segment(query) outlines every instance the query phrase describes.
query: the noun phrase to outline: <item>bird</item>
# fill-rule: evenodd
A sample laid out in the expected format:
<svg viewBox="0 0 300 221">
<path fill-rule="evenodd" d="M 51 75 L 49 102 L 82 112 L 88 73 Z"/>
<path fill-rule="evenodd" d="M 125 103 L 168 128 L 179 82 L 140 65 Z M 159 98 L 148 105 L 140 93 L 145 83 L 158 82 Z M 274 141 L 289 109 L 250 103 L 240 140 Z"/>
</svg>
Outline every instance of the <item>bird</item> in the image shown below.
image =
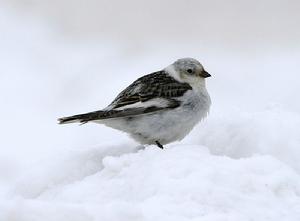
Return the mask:
<svg viewBox="0 0 300 221">
<path fill-rule="evenodd" d="M 118 94 L 116 98 L 106 108 L 91 112 L 64 117 L 58 119 L 58 124 L 77 123 L 84 124 L 90 122 L 99 123 L 126 133 L 136 141 L 142 145 L 156 145 L 163 150 L 164 145 L 174 142 L 182 140 L 194 127 L 198 123 L 208 115 L 211 104 L 211 100 L 208 92 L 206 88 L 206 78 L 211 77 L 198 60 L 191 58 L 180 58 L 170 65 L 163 69 L 143 76 L 139 78 Z"/>
</svg>

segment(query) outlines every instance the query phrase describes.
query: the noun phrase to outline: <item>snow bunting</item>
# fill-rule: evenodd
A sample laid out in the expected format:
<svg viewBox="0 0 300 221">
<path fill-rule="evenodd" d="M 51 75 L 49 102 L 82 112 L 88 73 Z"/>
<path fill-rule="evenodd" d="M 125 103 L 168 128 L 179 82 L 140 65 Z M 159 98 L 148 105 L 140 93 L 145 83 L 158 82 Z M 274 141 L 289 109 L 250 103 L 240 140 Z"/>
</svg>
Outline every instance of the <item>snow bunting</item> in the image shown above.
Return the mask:
<svg viewBox="0 0 300 221">
<path fill-rule="evenodd" d="M 141 144 L 155 144 L 161 148 L 166 144 L 183 139 L 193 128 L 202 119 L 208 115 L 211 102 L 210 97 L 206 89 L 205 78 L 212 76 L 205 71 L 200 62 L 192 58 L 184 58 L 176 61 L 164 69 L 144 76 L 135 81 L 119 94 L 111 104 L 102 110 L 62 118 L 58 119 L 60 124 L 78 122 L 83 124 L 89 122 L 93 122 L 103 124 L 107 126 L 127 133 L 134 139 Z"/>
</svg>

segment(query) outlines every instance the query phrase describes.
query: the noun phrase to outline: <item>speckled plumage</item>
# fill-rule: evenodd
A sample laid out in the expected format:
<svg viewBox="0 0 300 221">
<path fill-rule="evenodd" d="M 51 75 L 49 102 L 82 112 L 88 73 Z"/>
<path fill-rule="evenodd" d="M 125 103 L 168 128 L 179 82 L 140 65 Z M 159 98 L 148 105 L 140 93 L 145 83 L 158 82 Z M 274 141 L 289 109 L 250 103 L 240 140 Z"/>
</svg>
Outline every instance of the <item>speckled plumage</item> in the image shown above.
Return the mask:
<svg viewBox="0 0 300 221">
<path fill-rule="evenodd" d="M 186 83 L 182 83 L 177 81 L 172 77 L 164 70 L 156 72 L 144 76 L 140 78 L 135 81 L 118 95 L 114 101 L 109 105 L 116 108 L 131 104 L 138 102 L 144 102 L 154 98 L 163 98 L 170 99 L 181 96 L 188 90 L 192 90 L 192 87 Z"/>
</svg>

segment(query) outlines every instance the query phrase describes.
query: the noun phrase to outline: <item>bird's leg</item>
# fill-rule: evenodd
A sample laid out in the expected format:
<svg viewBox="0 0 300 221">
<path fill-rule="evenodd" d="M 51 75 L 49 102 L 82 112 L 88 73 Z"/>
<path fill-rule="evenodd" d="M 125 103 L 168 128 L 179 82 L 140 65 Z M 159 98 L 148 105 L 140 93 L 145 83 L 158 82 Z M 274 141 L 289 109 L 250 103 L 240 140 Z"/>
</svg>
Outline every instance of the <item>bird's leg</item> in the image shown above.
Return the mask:
<svg viewBox="0 0 300 221">
<path fill-rule="evenodd" d="M 164 149 L 163 145 L 158 142 L 160 141 L 155 141 L 156 144 L 159 148 Z"/>
</svg>

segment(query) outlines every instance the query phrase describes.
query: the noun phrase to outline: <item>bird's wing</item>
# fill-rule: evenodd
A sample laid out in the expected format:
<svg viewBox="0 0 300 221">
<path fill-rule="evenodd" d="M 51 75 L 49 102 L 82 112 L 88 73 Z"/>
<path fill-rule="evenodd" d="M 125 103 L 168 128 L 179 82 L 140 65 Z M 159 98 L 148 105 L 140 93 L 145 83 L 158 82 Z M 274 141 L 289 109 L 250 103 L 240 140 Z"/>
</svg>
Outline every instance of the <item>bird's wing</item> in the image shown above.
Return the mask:
<svg viewBox="0 0 300 221">
<path fill-rule="evenodd" d="M 150 106 L 148 105 L 159 107 L 167 107 L 166 104 L 168 101 L 173 100 L 173 101 L 178 97 L 182 96 L 185 92 L 192 89 L 190 85 L 186 83 L 182 83 L 177 81 L 172 77 L 168 75 L 165 71 L 159 71 L 142 77 L 138 79 L 129 86 L 119 94 L 116 98 L 109 106 L 110 108 L 115 109 L 132 108 L 139 104 L 138 106 Z M 175 103 L 171 102 L 171 107 L 173 107 Z"/>
<path fill-rule="evenodd" d="M 187 91 L 192 89 L 189 84 L 178 82 L 164 71 L 159 71 L 139 78 L 119 94 L 109 106 L 103 110 L 58 119 L 60 123 L 67 123 L 78 122 L 85 123 L 91 121 L 115 118 L 118 118 L 134 116 L 151 113 L 168 109 L 172 109 L 179 106 L 180 102 L 177 98 L 183 95 Z"/>
<path fill-rule="evenodd" d="M 105 111 L 103 110 L 91 112 L 83 114 L 80 114 L 72 116 L 59 118 L 58 120 L 60 124 L 74 123 L 77 122 L 83 124 L 84 124 L 90 121 L 97 121 L 107 119 L 118 118 L 134 116 L 150 113 L 164 109 L 164 108 L 160 107 L 150 106 L 146 108 L 144 107 L 140 107 L 130 108 L 119 110 L 113 110 Z M 177 106 L 177 103 L 174 103 L 174 107 Z"/>
</svg>

